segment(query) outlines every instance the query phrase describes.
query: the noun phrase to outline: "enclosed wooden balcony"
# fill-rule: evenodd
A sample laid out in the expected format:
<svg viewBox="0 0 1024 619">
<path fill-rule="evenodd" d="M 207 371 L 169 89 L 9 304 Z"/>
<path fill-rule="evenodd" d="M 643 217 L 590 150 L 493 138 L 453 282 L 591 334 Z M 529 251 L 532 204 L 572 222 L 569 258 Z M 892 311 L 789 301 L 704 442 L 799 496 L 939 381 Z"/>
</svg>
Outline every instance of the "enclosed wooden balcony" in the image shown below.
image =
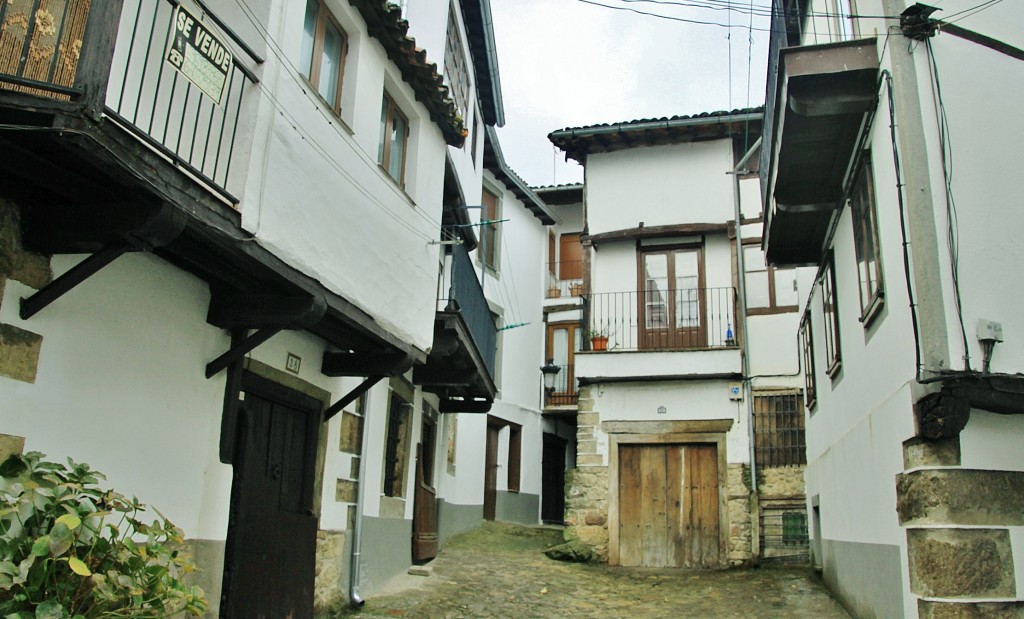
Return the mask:
<svg viewBox="0 0 1024 619">
<path fill-rule="evenodd" d="M 412 382 L 422 386 L 424 390 L 440 396 L 440 412 L 489 412 L 497 392 L 493 379 L 495 368 L 497 341 L 497 329 L 471 259 L 464 245 L 455 245 L 447 259 L 442 288 L 445 292 L 438 301 L 433 344 L 425 364 L 415 367 Z"/>
<path fill-rule="evenodd" d="M 773 19 L 760 173 L 765 210 L 764 245 L 767 261 L 774 266 L 816 264 L 822 257 L 823 245 L 832 216 L 841 206 L 851 158 L 855 156 L 869 115 L 873 114 L 877 104 L 879 62 L 875 39 L 855 40 L 823 45 L 787 47 L 786 30 L 779 15 Z"/>
</svg>

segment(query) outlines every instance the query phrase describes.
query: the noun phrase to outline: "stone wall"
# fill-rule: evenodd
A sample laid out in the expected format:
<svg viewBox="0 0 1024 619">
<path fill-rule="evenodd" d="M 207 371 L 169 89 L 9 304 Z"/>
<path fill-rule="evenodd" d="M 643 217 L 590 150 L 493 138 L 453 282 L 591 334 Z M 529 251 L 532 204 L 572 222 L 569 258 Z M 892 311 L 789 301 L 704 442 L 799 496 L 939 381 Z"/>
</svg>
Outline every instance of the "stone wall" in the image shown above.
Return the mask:
<svg viewBox="0 0 1024 619">
<path fill-rule="evenodd" d="M 805 496 L 805 486 L 804 475 L 805 465 L 763 468 L 757 469 L 758 487 L 758 493 L 761 498 L 766 500 L 777 499 L 797 499 L 802 501 Z"/>
<path fill-rule="evenodd" d="M 749 466 L 737 463 L 727 464 L 727 513 L 729 524 L 727 560 L 730 566 L 749 565 L 754 560 L 753 545 L 756 515 L 751 513 L 751 502 L 750 473 Z"/>
<path fill-rule="evenodd" d="M 346 537 L 345 531 L 325 530 L 318 530 L 317 535 L 314 598 L 314 606 L 317 611 L 323 611 L 344 604 L 347 599 L 347 555 L 345 551 Z"/>
<path fill-rule="evenodd" d="M 577 540 L 595 553 L 600 561 L 607 561 L 609 536 L 608 529 L 609 481 L 609 471 L 607 466 L 587 466 L 569 470 L 566 474 L 566 541 Z"/>
<path fill-rule="evenodd" d="M 0 197 L 0 304 L 9 278 L 36 289 L 43 287 L 53 279 L 48 258 L 25 249 L 21 246 L 20 222 L 20 209 L 14 204 Z M 35 381 L 39 357 L 43 339 L 40 335 L 13 325 L 0 323 L 0 375 L 30 383 Z"/>
</svg>

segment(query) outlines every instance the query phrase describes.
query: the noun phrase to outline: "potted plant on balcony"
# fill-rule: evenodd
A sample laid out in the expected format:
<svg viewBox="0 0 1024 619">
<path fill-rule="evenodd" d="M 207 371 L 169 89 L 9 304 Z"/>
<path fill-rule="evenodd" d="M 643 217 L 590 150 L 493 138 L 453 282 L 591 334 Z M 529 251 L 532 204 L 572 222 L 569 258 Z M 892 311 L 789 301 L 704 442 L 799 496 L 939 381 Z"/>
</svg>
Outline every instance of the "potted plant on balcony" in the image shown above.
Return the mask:
<svg viewBox="0 0 1024 619">
<path fill-rule="evenodd" d="M 599 328 L 594 328 L 587 333 L 591 341 L 591 350 L 596 351 L 603 351 L 607 350 L 608 340 L 609 340 L 608 333 L 605 329 Z"/>
</svg>

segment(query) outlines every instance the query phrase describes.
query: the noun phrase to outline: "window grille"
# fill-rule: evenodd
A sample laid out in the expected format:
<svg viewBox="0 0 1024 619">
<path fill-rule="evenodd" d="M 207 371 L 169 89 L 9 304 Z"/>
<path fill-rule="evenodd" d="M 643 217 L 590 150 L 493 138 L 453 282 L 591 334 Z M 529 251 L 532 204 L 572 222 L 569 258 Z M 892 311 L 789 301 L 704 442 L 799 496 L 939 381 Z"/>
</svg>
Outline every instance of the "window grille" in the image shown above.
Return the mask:
<svg viewBox="0 0 1024 619">
<path fill-rule="evenodd" d="M 805 430 L 803 401 L 800 392 L 795 392 L 754 395 L 753 401 L 754 405 L 755 465 L 762 468 L 801 465 L 806 464 Z"/>
</svg>

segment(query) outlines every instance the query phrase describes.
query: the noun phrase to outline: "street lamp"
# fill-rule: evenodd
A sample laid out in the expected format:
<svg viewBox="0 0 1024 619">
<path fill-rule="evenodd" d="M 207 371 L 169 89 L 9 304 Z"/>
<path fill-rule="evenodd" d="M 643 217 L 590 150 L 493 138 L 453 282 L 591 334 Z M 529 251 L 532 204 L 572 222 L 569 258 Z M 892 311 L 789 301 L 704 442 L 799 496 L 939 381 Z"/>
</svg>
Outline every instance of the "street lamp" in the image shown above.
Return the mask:
<svg viewBox="0 0 1024 619">
<path fill-rule="evenodd" d="M 553 358 L 549 358 L 544 366 L 539 369 L 543 373 L 544 387 L 545 391 L 549 397 L 553 392 L 555 388 L 555 383 L 557 375 L 560 371 L 560 367 L 553 364 Z"/>
</svg>

